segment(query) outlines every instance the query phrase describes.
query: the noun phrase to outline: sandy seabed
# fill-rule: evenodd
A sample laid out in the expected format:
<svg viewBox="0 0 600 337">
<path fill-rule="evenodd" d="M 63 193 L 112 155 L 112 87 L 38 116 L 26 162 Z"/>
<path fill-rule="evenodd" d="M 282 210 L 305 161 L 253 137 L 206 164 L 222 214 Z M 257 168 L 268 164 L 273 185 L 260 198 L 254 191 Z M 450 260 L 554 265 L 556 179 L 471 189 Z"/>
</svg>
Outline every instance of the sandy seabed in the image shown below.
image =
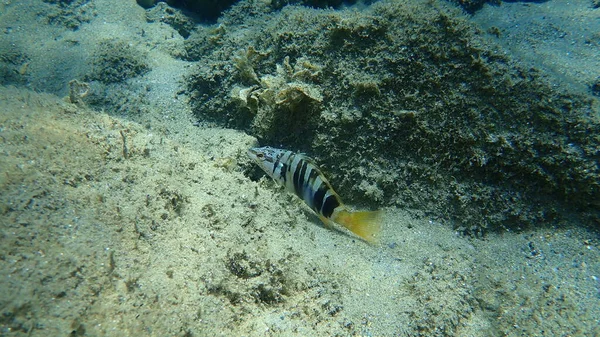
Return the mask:
<svg viewBox="0 0 600 337">
<path fill-rule="evenodd" d="M 1 193 L 0 292 L 2 334 L 8 336 L 77 335 L 163 336 L 248 335 L 344 336 L 349 335 L 391 336 L 396 335 L 505 335 L 597 334 L 600 303 L 598 294 L 599 254 L 597 237 L 574 224 L 522 233 L 506 233 L 475 240 L 457 236 L 446 225 L 412 217 L 398 209 L 387 209 L 380 245 L 369 245 L 341 230 L 324 228 L 297 198 L 290 196 L 266 178 L 254 183 L 237 168 L 255 139 L 237 131 L 188 126 L 195 139 L 186 144 L 172 140 L 163 132 L 150 130 L 137 124 L 71 104 L 54 96 L 11 87 L 0 88 Z"/>
</svg>

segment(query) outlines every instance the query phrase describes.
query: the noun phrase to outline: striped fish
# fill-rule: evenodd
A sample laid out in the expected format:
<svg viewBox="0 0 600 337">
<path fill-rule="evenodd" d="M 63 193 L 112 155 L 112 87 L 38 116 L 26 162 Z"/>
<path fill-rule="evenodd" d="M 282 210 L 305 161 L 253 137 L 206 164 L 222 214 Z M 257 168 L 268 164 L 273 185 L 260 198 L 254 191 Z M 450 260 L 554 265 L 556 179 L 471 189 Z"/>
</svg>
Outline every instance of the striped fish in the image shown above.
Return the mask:
<svg viewBox="0 0 600 337">
<path fill-rule="evenodd" d="M 304 155 L 285 150 L 268 147 L 261 147 L 248 150 L 249 157 L 265 171 L 269 176 L 302 199 L 320 218 L 328 227 L 334 222 L 343 226 L 363 239 L 372 243 L 376 242 L 376 237 L 380 229 L 380 212 L 359 211 L 359 212 L 349 210 L 342 202 L 338 195 L 311 158 Z"/>
</svg>

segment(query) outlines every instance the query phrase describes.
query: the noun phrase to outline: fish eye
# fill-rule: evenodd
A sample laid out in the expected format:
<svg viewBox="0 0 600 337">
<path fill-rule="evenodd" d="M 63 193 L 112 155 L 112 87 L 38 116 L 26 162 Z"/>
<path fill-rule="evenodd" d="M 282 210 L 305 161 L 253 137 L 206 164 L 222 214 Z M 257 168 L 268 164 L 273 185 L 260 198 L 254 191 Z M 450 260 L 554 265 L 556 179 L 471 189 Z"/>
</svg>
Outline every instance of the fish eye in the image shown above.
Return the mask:
<svg viewBox="0 0 600 337">
<path fill-rule="evenodd" d="M 258 153 L 257 156 L 257 158 L 261 159 L 264 158 L 264 154 L 260 153 Z"/>
</svg>

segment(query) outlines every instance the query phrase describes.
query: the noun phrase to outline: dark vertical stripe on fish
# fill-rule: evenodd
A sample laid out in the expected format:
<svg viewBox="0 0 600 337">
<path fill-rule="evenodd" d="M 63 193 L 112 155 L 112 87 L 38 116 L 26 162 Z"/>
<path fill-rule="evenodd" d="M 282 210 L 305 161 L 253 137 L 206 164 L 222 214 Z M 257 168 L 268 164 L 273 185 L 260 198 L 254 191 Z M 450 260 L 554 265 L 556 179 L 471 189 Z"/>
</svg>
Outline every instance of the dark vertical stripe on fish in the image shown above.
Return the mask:
<svg viewBox="0 0 600 337">
<path fill-rule="evenodd" d="M 324 197 L 328 189 L 327 185 L 325 183 L 321 182 L 316 191 L 314 194 L 312 207 L 315 212 L 319 213 L 320 209 L 322 208 L 323 202 Z"/>
<path fill-rule="evenodd" d="M 300 191 L 301 187 L 300 175 L 301 167 L 306 162 L 300 159 L 297 162 L 296 167 L 293 168 L 294 172 L 293 176 L 293 180 L 294 190 L 296 194 L 297 195 L 301 197 Z M 293 159 L 292 162 L 293 164 Z"/>
<path fill-rule="evenodd" d="M 275 174 L 275 172 L 280 162 L 280 160 L 282 156 L 277 156 L 277 158 L 275 162 L 274 161 L 273 169 L 272 173 Z"/>
<path fill-rule="evenodd" d="M 335 195 L 332 194 L 327 197 L 325 201 L 321 210 L 321 214 L 329 219 L 333 213 L 334 209 L 339 206 L 340 206 L 340 204 Z"/>
<path fill-rule="evenodd" d="M 280 172 L 279 174 L 282 180 L 284 186 L 286 184 L 287 176 L 286 172 L 289 164 L 283 163 L 282 162 Z"/>
<path fill-rule="evenodd" d="M 317 190 L 314 185 L 318 176 L 319 172 L 318 171 L 315 167 L 311 166 L 309 176 L 306 182 L 304 183 L 306 184 L 305 189 L 309 191 L 310 198 L 310 202 L 307 201 L 309 207 L 315 210 L 315 205 L 317 205 L 315 202 L 315 193 Z"/>
<path fill-rule="evenodd" d="M 302 164 L 301 169 L 299 175 L 298 182 L 299 190 L 296 191 L 298 196 L 304 200 L 304 196 L 306 189 L 306 183 L 304 180 L 305 174 L 309 164 L 307 160 L 301 159 Z"/>
</svg>

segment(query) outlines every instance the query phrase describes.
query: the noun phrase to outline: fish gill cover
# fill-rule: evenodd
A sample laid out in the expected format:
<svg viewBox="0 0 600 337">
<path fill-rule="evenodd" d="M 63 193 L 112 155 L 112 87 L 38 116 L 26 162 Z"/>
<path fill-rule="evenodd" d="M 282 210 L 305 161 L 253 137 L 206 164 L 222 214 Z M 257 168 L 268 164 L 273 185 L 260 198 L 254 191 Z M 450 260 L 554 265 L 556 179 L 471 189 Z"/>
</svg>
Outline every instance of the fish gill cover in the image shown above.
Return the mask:
<svg viewBox="0 0 600 337">
<path fill-rule="evenodd" d="M 218 25 L 197 30 L 185 41 L 189 60 L 198 60 L 195 73 L 186 79 L 197 117 L 244 130 L 256 136 L 263 143 L 310 153 L 322 164 L 341 195 L 353 202 L 367 203 L 372 206 L 391 205 L 415 209 L 418 213 L 454 220 L 456 230 L 479 235 L 487 230 L 516 229 L 554 220 L 574 211 L 583 215 L 587 223 L 598 222 L 600 189 L 598 164 L 599 124 L 592 116 L 592 100 L 587 96 L 565 92 L 550 85 L 540 70 L 520 66 L 464 20 L 457 9 L 425 2 L 377 2 L 362 10 L 317 10 L 288 5 L 273 15 L 270 5 L 242 1 L 233 7 Z"/>
</svg>

